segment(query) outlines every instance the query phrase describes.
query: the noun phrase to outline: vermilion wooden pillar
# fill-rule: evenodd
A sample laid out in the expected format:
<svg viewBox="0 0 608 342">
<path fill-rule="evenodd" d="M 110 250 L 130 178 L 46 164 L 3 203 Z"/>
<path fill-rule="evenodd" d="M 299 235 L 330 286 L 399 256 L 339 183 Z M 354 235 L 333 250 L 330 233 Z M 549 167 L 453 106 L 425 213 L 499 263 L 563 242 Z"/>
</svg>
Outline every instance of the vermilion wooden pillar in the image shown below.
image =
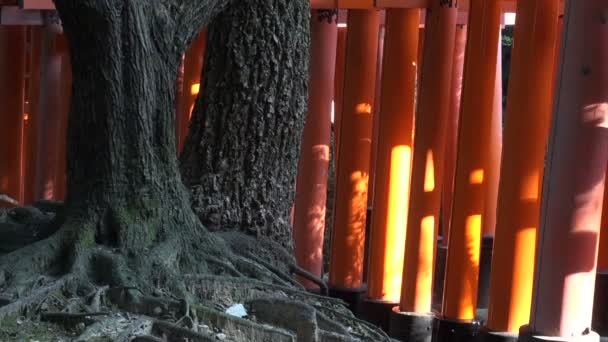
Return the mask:
<svg viewBox="0 0 608 342">
<path fill-rule="evenodd" d="M 439 222 L 445 143 L 445 135 L 449 112 L 449 104 L 457 12 L 457 1 L 433 0 L 427 12 L 427 23 L 418 106 L 415 121 L 415 135 L 411 182 L 404 269 L 400 307 L 400 311 L 414 312 L 421 315 L 408 315 L 396 313 L 391 316 L 390 331 L 396 338 L 411 339 L 410 332 L 399 330 L 411 323 L 403 323 L 402 320 L 413 320 L 418 324 L 426 324 L 427 314 L 431 311 L 432 285 L 437 233 L 437 226 Z"/>
<path fill-rule="evenodd" d="M 206 43 L 206 29 L 197 36 L 185 54 L 184 61 L 183 81 L 181 94 L 182 98 L 177 101 L 178 107 L 176 117 L 176 142 L 178 154 L 181 153 L 188 131 L 191 114 L 196 99 L 202 87 L 202 80 L 201 75 L 203 66 Z"/>
<path fill-rule="evenodd" d="M 490 140 L 487 146 L 488 166 L 487 170 L 484 214 L 482 218 L 482 228 L 483 236 L 491 236 L 495 235 L 496 215 L 501 160 L 502 146 L 502 124 L 503 120 L 502 99 L 502 53 L 501 32 L 499 31 L 497 59 L 496 64 L 496 72 L 494 94 L 494 98 L 491 127 L 490 130 Z"/>
<path fill-rule="evenodd" d="M 340 127 L 341 121 L 344 81 L 346 49 L 347 26 L 342 26 L 338 28 L 338 34 L 336 58 L 335 77 L 334 100 L 334 123 L 333 127 L 334 135 L 334 160 L 338 161 L 339 157 Z M 335 162 L 334 167 L 337 174 L 337 162 Z"/>
<path fill-rule="evenodd" d="M 601 13 L 608 13 L 608 0 L 566 1 L 563 38 L 560 61 L 560 71 L 545 168 L 540 226 L 539 230 L 533 296 L 529 327 L 523 330 L 524 337 L 519 340 L 536 341 L 542 339 L 538 335 L 570 341 L 599 341 L 599 336 L 590 332 L 596 271 L 596 264 L 608 153 L 608 47 L 608 25 Z"/>
<path fill-rule="evenodd" d="M 22 26 L 0 26 L 0 193 L 22 203 L 22 143 L 24 104 L 26 57 L 26 28 Z M 0 200 L 0 206 L 11 206 L 6 202 Z"/>
<path fill-rule="evenodd" d="M 59 152 L 61 141 L 66 135 L 61 133 L 62 123 L 67 113 L 63 113 L 63 93 L 62 78 L 64 58 L 62 48 L 66 47 L 60 43 L 61 27 L 57 25 L 48 25 L 44 27 L 42 38 L 41 79 L 38 118 L 38 149 L 36 167 L 36 199 L 45 199 L 49 200 L 58 198 L 58 191 L 57 176 L 60 167 L 58 163 L 65 163 L 65 160 L 60 160 Z"/>
<path fill-rule="evenodd" d="M 318 277 L 322 276 L 327 187 L 330 150 L 331 114 L 333 94 L 337 36 L 338 32 L 336 23 L 320 17 L 316 10 L 311 12 L 311 42 L 308 114 L 301 144 L 301 151 L 298 170 L 294 218 L 294 230 L 295 252 L 298 265 Z M 319 286 L 309 281 L 299 279 L 307 289 L 317 290 Z"/>
<path fill-rule="evenodd" d="M 498 0 L 471 0 L 470 5 L 467 43 L 459 124 L 458 144 L 451 226 L 449 236 L 443 304 L 442 310 L 444 319 L 440 321 L 438 332 L 441 341 L 452 341 L 455 337 L 462 334 L 475 336 L 476 324 L 472 323 L 475 317 L 477 300 L 477 288 L 482 230 L 481 226 L 484 209 L 489 159 L 487 146 L 490 142 L 494 102 L 497 52 L 499 39 L 501 7 Z"/>
<path fill-rule="evenodd" d="M 379 114 L 380 110 L 379 105 L 381 100 L 382 78 L 383 58 L 385 39 L 385 28 L 381 25 L 379 32 L 379 36 L 377 64 L 377 71 L 376 73 L 374 102 L 372 107 L 373 109 L 372 145 L 370 157 L 370 172 L 368 190 L 368 214 L 370 214 L 373 207 L 375 191 L 375 181 L 377 165 L 377 156 L 379 127 Z M 369 223 L 369 217 L 368 219 L 368 225 Z"/>
<path fill-rule="evenodd" d="M 370 319 L 386 326 L 392 307 L 397 305 L 400 297 L 403 266 L 403 257 L 404 253 L 411 168 L 416 72 L 418 40 L 418 29 L 420 18 L 420 9 L 388 9 L 387 14 L 382 83 L 382 92 L 380 100 L 377 159 L 372 221 L 369 247 L 368 294 L 369 299 L 366 311 Z"/>
<path fill-rule="evenodd" d="M 488 308 L 489 296 L 489 288 L 493 245 L 495 230 L 500 170 L 502 147 L 502 124 L 503 118 L 502 103 L 502 32 L 499 32 L 497 57 L 493 107 L 489 141 L 486 145 L 487 150 L 486 155 L 488 159 L 487 171 L 485 177 L 484 211 L 482 217 L 482 238 L 480 256 L 479 275 L 477 301 L 477 310 Z"/>
<path fill-rule="evenodd" d="M 345 299 L 354 305 L 362 292 L 366 213 L 372 131 L 372 118 L 375 87 L 379 21 L 379 13 L 375 10 L 352 10 L 349 12 L 343 100 L 340 134 L 339 155 L 336 183 L 336 194 L 330 260 L 330 272 L 329 281 L 332 295 Z"/>
<path fill-rule="evenodd" d="M 41 67 L 42 39 L 43 29 L 39 26 L 31 26 L 29 30 L 30 38 L 29 75 L 29 84 L 27 100 L 24 134 L 24 204 L 32 204 L 36 199 L 36 181 L 37 176 L 36 171 L 36 163 L 38 156 L 38 127 L 40 87 L 41 73 Z"/>
<path fill-rule="evenodd" d="M 456 155 L 458 136 L 458 124 L 460 113 L 460 108 L 466 44 L 467 27 L 464 25 L 458 25 L 456 29 L 453 67 L 452 72 L 450 102 L 450 109 L 446 134 L 446 146 L 444 168 L 444 180 L 442 192 L 442 235 L 444 245 L 447 245 L 450 226 L 455 171 L 456 167 Z"/>
<path fill-rule="evenodd" d="M 554 64 L 556 51 L 559 5 L 559 0 L 518 1 L 514 41 L 510 74 L 498 201 L 497 221 L 491 273 L 488 321 L 487 326 L 491 331 L 512 333 L 515 339 L 521 325 L 526 324 L 529 318 L 533 276 L 536 234 L 539 218 L 541 181 L 548 130 L 549 118 L 552 104 Z"/>
</svg>

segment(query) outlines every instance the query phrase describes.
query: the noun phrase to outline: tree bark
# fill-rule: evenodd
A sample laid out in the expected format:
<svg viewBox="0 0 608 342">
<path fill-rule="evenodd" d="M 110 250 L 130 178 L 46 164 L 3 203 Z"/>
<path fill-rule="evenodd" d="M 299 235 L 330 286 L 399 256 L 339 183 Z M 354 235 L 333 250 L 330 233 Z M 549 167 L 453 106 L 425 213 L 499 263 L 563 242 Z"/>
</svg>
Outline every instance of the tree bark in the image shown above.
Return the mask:
<svg viewBox="0 0 608 342">
<path fill-rule="evenodd" d="M 307 103 L 309 40 L 309 0 L 240 0 L 209 26 L 208 53 L 206 57 L 202 96 L 197 101 L 193 114 L 190 133 L 181 159 L 182 178 L 193 191 L 193 208 L 203 223 L 212 230 L 239 230 L 269 238 L 288 248 L 292 243 L 289 215 L 293 200 L 299 150 Z"/>
<path fill-rule="evenodd" d="M 104 0 L 55 0 L 71 47 L 73 75 L 73 97 L 69 120 L 67 217 L 90 222 L 93 217 L 95 241 L 128 250 L 144 248 L 159 237 L 179 228 L 186 229 L 196 227 L 196 219 L 189 208 L 187 194 L 180 180 L 175 152 L 174 114 L 175 82 L 180 58 L 188 43 L 204 23 L 229 1 L 182 1 L 177 5 L 170 1 Z"/>
</svg>

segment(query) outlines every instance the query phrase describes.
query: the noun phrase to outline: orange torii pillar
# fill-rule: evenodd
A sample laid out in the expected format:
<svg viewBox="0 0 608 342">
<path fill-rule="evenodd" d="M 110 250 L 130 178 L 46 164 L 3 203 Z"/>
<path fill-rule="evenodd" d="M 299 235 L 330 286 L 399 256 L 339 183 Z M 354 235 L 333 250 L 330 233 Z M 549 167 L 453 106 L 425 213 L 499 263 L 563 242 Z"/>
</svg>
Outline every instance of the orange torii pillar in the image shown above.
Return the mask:
<svg viewBox="0 0 608 342">
<path fill-rule="evenodd" d="M 442 192 L 442 202 L 441 231 L 443 245 L 447 246 L 451 218 L 454 180 L 456 165 L 456 157 L 458 138 L 458 124 L 460 111 L 464 65 L 467 34 L 467 25 L 457 25 L 453 67 L 452 72 L 450 103 L 450 110 L 448 122 L 444 169 L 444 180 Z"/>
<path fill-rule="evenodd" d="M 22 203 L 22 142 L 24 107 L 26 61 L 26 28 L 22 26 L 0 26 L 0 194 L 9 198 L 0 197 L 0 207 L 11 207 L 15 205 L 9 199 Z"/>
<path fill-rule="evenodd" d="M 65 166 L 61 167 L 60 163 L 66 164 L 65 160 L 60 159 L 62 154 L 59 149 L 65 146 L 66 132 L 61 130 L 66 127 L 67 112 L 63 112 L 65 106 L 64 95 L 64 73 L 69 66 L 64 66 L 67 44 L 62 39 L 62 28 L 58 25 L 46 25 L 43 32 L 42 45 L 40 92 L 38 118 L 38 147 L 36 167 L 36 200 L 42 199 L 47 200 L 60 199 L 61 192 L 60 188 L 66 185 L 57 183 L 60 170 L 65 170 Z"/>
<path fill-rule="evenodd" d="M 30 38 L 29 47 L 30 45 L 28 62 L 29 66 L 28 90 L 24 121 L 24 138 L 23 156 L 24 160 L 23 165 L 24 169 L 23 173 L 24 185 L 24 204 L 29 205 L 37 200 L 36 195 L 36 164 L 38 156 L 38 130 L 39 104 L 41 72 L 42 37 L 43 29 L 41 26 L 30 26 L 29 33 Z"/>
<path fill-rule="evenodd" d="M 477 335 L 478 324 L 475 320 L 477 304 L 477 291 L 482 230 L 481 225 L 485 207 L 485 195 L 489 162 L 488 145 L 490 141 L 495 92 L 496 68 L 500 28 L 501 8 L 499 0 L 471 0 L 470 4 L 467 42 L 459 123 L 458 144 L 451 225 L 449 236 L 442 312 L 444 316 L 438 321 L 438 327 L 434 337 L 438 341 L 468 341 Z"/>
<path fill-rule="evenodd" d="M 440 311 L 442 305 L 444 285 L 446 260 L 447 256 L 447 246 L 451 215 L 453 190 L 456 159 L 456 154 L 458 131 L 458 123 L 460 112 L 460 105 L 465 54 L 467 29 L 466 25 L 457 25 L 456 29 L 450 92 L 450 109 L 446 132 L 446 136 L 444 170 L 444 179 L 441 197 L 441 220 L 439 226 L 441 235 L 438 240 L 434 273 L 433 288 L 433 296 L 432 303 L 435 310 Z"/>
<path fill-rule="evenodd" d="M 340 126 L 341 122 L 344 82 L 346 51 L 346 47 L 347 27 L 338 25 L 338 31 L 335 72 L 334 95 L 333 127 L 334 139 L 334 160 L 337 161 L 339 156 Z M 337 162 L 334 162 L 334 173 L 337 173 Z"/>
<path fill-rule="evenodd" d="M 390 311 L 399 303 L 403 268 L 403 258 L 404 252 L 411 167 L 417 54 L 420 9 L 387 9 L 382 85 L 380 100 L 377 159 L 373 211 L 369 247 L 368 274 L 368 292 L 364 307 L 365 316 L 368 321 L 378 324 L 387 330 Z"/>
<path fill-rule="evenodd" d="M 602 207 L 608 158 L 608 54 L 608 25 L 602 13 L 608 13 L 608 0 L 589 0 L 583 1 L 569 0 L 566 4 L 560 60 L 560 70 L 545 167 L 540 226 L 539 226 L 533 296 L 529 326 L 521 328 L 520 341 L 599 341 L 599 336 L 591 331 L 593 303 Z"/>
<path fill-rule="evenodd" d="M 318 11 L 312 10 L 310 28 L 311 36 L 309 94 L 309 102 L 308 113 L 302 139 L 295 201 L 294 224 L 293 230 L 295 246 L 295 253 L 298 265 L 315 276 L 321 278 L 323 265 L 323 252 L 329 159 L 330 154 L 331 113 L 333 94 L 337 36 L 337 26 L 335 22 L 320 17 Z M 320 286 L 302 278 L 298 280 L 309 290 L 318 291 Z"/>
<path fill-rule="evenodd" d="M 514 41 L 516 42 L 513 48 L 503 145 L 495 237 L 491 271 L 490 292 L 487 327 L 491 331 L 485 340 L 494 341 L 498 338 L 507 341 L 516 341 L 520 326 L 528 322 L 530 310 L 534 264 L 536 233 L 539 221 L 540 195 L 549 120 L 553 98 L 553 85 L 558 26 L 559 0 L 518 1 Z"/>
<path fill-rule="evenodd" d="M 178 90 L 177 94 L 181 94 L 181 98 L 177 99 L 176 122 L 176 146 L 178 155 L 181 153 L 188 133 L 190 119 L 192 110 L 196 99 L 201 89 L 202 78 L 201 75 L 203 66 L 206 43 L 206 30 L 202 30 L 194 40 L 188 50 L 187 50 L 183 59 L 183 79 L 181 83 L 182 89 Z"/>
<path fill-rule="evenodd" d="M 449 103 L 457 13 L 457 1 L 433 0 L 427 12 L 427 23 L 418 106 L 415 121 L 415 133 L 408 217 L 402 290 L 400 304 L 391 314 L 390 333 L 395 338 L 408 340 L 413 336 L 424 335 L 418 341 L 429 341 L 430 333 L 429 329 L 433 319 L 431 314 L 432 283 L 443 176 L 445 137 L 449 112 Z"/>
<path fill-rule="evenodd" d="M 593 330 L 604 337 L 608 337 L 608 185 L 604 189 L 603 208 L 601 226 L 596 278 L 594 301 L 594 310 L 592 324 Z M 607 178 L 608 176 L 608 167 L 607 169 Z"/>
<path fill-rule="evenodd" d="M 337 168 L 333 227 L 331 239 L 330 267 L 329 282 L 331 296 L 344 299 L 354 312 L 358 310 L 358 305 L 365 290 L 363 282 L 363 269 L 367 198 L 372 130 L 372 106 L 374 99 L 377 61 L 378 34 L 380 17 L 377 10 L 350 10 L 348 17 L 348 29 L 340 135 L 339 150 L 339 158 Z"/>
<path fill-rule="evenodd" d="M 482 216 L 482 240 L 480 256 L 479 276 L 477 302 L 477 309 L 487 309 L 489 300 L 489 288 L 492 252 L 495 230 L 498 193 L 500 170 L 502 147 L 502 124 L 503 118 L 502 105 L 503 101 L 502 86 L 502 32 L 499 30 L 498 47 L 494 95 L 494 99 L 489 141 L 486 145 L 487 150 L 486 155 L 488 159 L 487 171 L 484 178 L 485 187 L 484 204 L 484 212 Z"/>
<path fill-rule="evenodd" d="M 385 29 L 383 19 L 385 19 L 386 15 L 381 15 L 377 53 L 377 63 L 374 101 L 372 107 L 373 112 L 372 133 L 372 143 L 370 155 L 370 165 L 368 181 L 368 193 L 364 251 L 365 249 L 364 259 L 363 282 L 367 284 L 369 268 L 369 246 L 372 220 L 373 218 L 373 207 L 375 195 L 375 183 L 377 167 L 377 156 L 380 115 L 379 116 L 380 109 L 379 107 L 381 98 L 383 59 L 385 39 Z"/>
</svg>

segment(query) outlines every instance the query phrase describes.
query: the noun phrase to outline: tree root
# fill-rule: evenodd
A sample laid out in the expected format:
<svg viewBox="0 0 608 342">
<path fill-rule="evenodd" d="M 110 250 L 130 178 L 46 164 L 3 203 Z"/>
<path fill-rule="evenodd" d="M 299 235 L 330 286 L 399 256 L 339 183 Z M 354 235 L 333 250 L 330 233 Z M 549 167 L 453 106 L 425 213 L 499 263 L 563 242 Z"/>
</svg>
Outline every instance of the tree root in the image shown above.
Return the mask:
<svg viewBox="0 0 608 342">
<path fill-rule="evenodd" d="M 188 239 L 182 232 L 170 234 L 166 230 L 154 237 L 154 242 L 136 253 L 120 246 L 104 243 L 111 240 L 98 239 L 99 226 L 108 223 L 91 218 L 90 220 L 68 220 L 54 235 L 11 253 L 0 256 L 0 291 L 8 293 L 11 303 L 0 308 L 0 318 L 29 311 L 42 311 L 40 319 L 70 327 L 79 326 L 84 330 L 80 337 L 92 336 L 110 322 L 130 323 L 130 319 L 113 317 L 117 312 L 109 313 L 111 303 L 126 312 L 144 316 L 137 323 L 151 329 L 132 328 L 139 340 L 164 338 L 169 340 L 214 341 L 214 337 L 201 328 L 203 322 L 222 330 L 230 341 L 301 341 L 322 342 L 326 341 L 389 340 L 387 336 L 369 325 L 354 318 L 341 301 L 309 293 L 294 279 L 293 274 L 300 275 L 317 283 L 325 294 L 328 288 L 323 281 L 296 266 L 293 258 L 280 248 L 274 251 L 254 251 L 251 237 L 244 237 L 244 243 L 231 233 L 228 245 L 216 241 L 222 236 L 199 232 Z M 63 310 L 43 308 L 41 303 L 59 293 L 75 300 L 63 301 Z M 246 318 L 231 316 L 223 311 L 235 304 L 243 304 L 251 310 L 251 315 Z M 51 282 L 41 285 L 37 281 L 40 275 L 51 275 Z M 276 244 L 267 241 L 262 245 L 277 248 Z M 140 322 L 152 322 L 147 325 Z"/>
</svg>

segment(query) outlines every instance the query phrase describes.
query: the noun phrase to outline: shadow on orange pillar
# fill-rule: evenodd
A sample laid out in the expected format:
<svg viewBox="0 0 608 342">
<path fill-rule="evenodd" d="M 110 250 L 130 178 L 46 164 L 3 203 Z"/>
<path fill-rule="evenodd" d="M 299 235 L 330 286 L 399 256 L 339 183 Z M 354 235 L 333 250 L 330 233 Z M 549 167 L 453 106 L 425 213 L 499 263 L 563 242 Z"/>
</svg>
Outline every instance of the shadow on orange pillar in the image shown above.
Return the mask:
<svg viewBox="0 0 608 342">
<path fill-rule="evenodd" d="M 29 64 L 27 101 L 25 110 L 24 125 L 23 169 L 24 189 L 24 204 L 28 205 L 33 203 L 36 199 L 36 163 L 38 156 L 38 126 L 41 71 L 42 35 L 43 29 L 39 26 L 29 26 L 29 58 L 26 62 Z"/>
<path fill-rule="evenodd" d="M 549 120 L 553 98 L 553 85 L 559 10 L 559 0 L 536 0 L 518 3 L 511 67 L 503 145 L 496 228 L 491 272 L 488 321 L 487 326 L 492 331 L 517 334 L 520 327 L 529 321 L 533 276 L 536 234 L 540 211 L 540 191 Z"/>
<path fill-rule="evenodd" d="M 499 31 L 497 59 L 496 64 L 496 71 L 493 108 L 489 143 L 486 145 L 487 149 L 488 163 L 486 175 L 485 208 L 482 218 L 482 232 L 484 237 L 492 237 L 495 233 L 498 192 L 500 173 L 502 146 L 502 124 L 503 120 L 502 99 L 502 51 L 501 32 Z"/>
<path fill-rule="evenodd" d="M 445 134 L 450 108 L 449 103 L 457 13 L 457 1 L 433 0 L 431 8 L 427 9 L 427 21 L 418 105 L 415 121 L 415 134 L 409 207 L 405 251 L 404 271 L 400 307 L 400 311 L 414 312 L 418 314 L 425 314 L 431 312 L 432 285 L 438 222 L 440 211 L 445 145 Z M 399 319 L 406 315 L 395 315 L 391 319 L 391 333 L 397 338 L 410 339 L 409 335 L 400 336 L 394 329 L 399 326 Z"/>
<path fill-rule="evenodd" d="M 181 98 L 177 99 L 176 122 L 176 144 L 178 156 L 181 153 L 188 133 L 190 119 L 192 110 L 196 99 L 202 88 L 202 72 L 206 43 L 206 28 L 195 38 L 190 47 L 186 52 L 183 61 L 183 74 L 182 89 L 176 93 L 181 93 Z"/>
<path fill-rule="evenodd" d="M 378 133 L 377 163 L 375 183 L 375 191 L 369 248 L 368 279 L 368 305 L 370 313 L 383 313 L 370 318 L 381 324 L 387 321 L 392 308 L 399 302 L 403 268 L 403 257 L 404 253 L 412 153 L 412 134 L 413 128 L 417 54 L 418 42 L 418 28 L 420 17 L 420 9 L 388 9 L 387 14 L 387 23 L 385 40 L 382 85 L 383 90 L 380 99 L 380 115 Z M 371 307 L 377 307 L 385 311 L 378 312 Z"/>
<path fill-rule="evenodd" d="M 336 194 L 330 258 L 330 272 L 329 279 L 332 295 L 341 297 L 345 288 L 350 295 L 353 290 L 361 289 L 363 284 L 363 270 L 366 214 L 372 131 L 372 117 L 376 75 L 379 21 L 380 17 L 377 10 L 350 10 L 348 18 L 348 31 L 346 52 L 342 114 L 340 128 L 339 156 L 336 183 Z"/>
<path fill-rule="evenodd" d="M 598 341 L 600 337 L 590 332 L 596 272 L 596 263 L 601 221 L 601 207 L 604 191 L 608 158 L 608 47 L 608 26 L 604 17 L 599 13 L 608 13 L 608 1 L 604 0 L 566 1 L 558 85 L 545 167 L 540 225 L 538 233 L 537 253 L 532 304 L 529 327 L 522 329 L 523 336 L 538 335 L 565 340 Z"/>
<path fill-rule="evenodd" d="M 0 195 L 5 195 L 22 204 L 22 141 L 24 109 L 26 58 L 26 28 L 22 26 L 0 26 L 0 152 Z M 0 207 L 12 206 L 7 202 L 0 199 Z"/>
<path fill-rule="evenodd" d="M 337 27 L 335 22 L 329 22 L 321 17 L 317 11 L 313 10 L 311 14 L 311 51 L 310 55 L 309 108 L 301 145 L 295 202 L 294 223 L 294 229 L 295 253 L 298 265 L 307 271 L 320 278 L 322 276 L 327 187 L 330 149 L 331 115 L 334 81 L 337 35 Z M 318 290 L 319 286 L 307 280 L 298 279 L 307 289 Z"/>
<path fill-rule="evenodd" d="M 454 53 L 452 71 L 450 101 L 450 109 L 446 133 L 446 137 L 444 169 L 444 181 L 442 191 L 441 227 L 442 229 L 441 233 L 443 240 L 443 244 L 447 246 L 450 226 L 455 171 L 456 167 L 456 154 L 458 138 L 458 123 L 460 114 L 460 110 L 465 54 L 467 29 L 466 25 L 457 25 L 456 29 Z"/>
<path fill-rule="evenodd" d="M 339 160 L 340 126 L 341 122 L 343 98 L 345 65 L 347 28 L 346 26 L 338 26 L 338 35 L 336 57 L 335 77 L 334 98 L 334 114 L 333 123 L 334 141 L 334 160 Z M 334 163 L 335 172 L 337 173 L 337 162 Z"/>
<path fill-rule="evenodd" d="M 487 146 L 490 141 L 494 103 L 497 53 L 499 40 L 501 8 L 499 0 L 471 0 L 470 4 L 466 51 L 458 134 L 458 145 L 454 185 L 453 206 L 447 256 L 443 304 L 442 312 L 445 320 L 470 321 L 476 317 L 477 289 L 482 228 L 481 227 L 484 205 L 489 159 Z M 454 328 L 446 324 L 440 324 L 439 334 L 445 334 L 445 339 L 452 335 L 446 330 L 442 331 L 442 327 Z"/>
<path fill-rule="evenodd" d="M 374 102 L 372 106 L 373 107 L 372 142 L 372 147 L 370 157 L 370 165 L 368 193 L 368 214 L 372 213 L 375 193 L 375 182 L 377 163 L 378 136 L 379 132 L 379 114 L 380 110 L 379 105 L 381 100 L 382 78 L 383 58 L 385 39 L 385 27 L 381 24 L 379 31 L 378 53 L 376 74 Z"/>
</svg>

